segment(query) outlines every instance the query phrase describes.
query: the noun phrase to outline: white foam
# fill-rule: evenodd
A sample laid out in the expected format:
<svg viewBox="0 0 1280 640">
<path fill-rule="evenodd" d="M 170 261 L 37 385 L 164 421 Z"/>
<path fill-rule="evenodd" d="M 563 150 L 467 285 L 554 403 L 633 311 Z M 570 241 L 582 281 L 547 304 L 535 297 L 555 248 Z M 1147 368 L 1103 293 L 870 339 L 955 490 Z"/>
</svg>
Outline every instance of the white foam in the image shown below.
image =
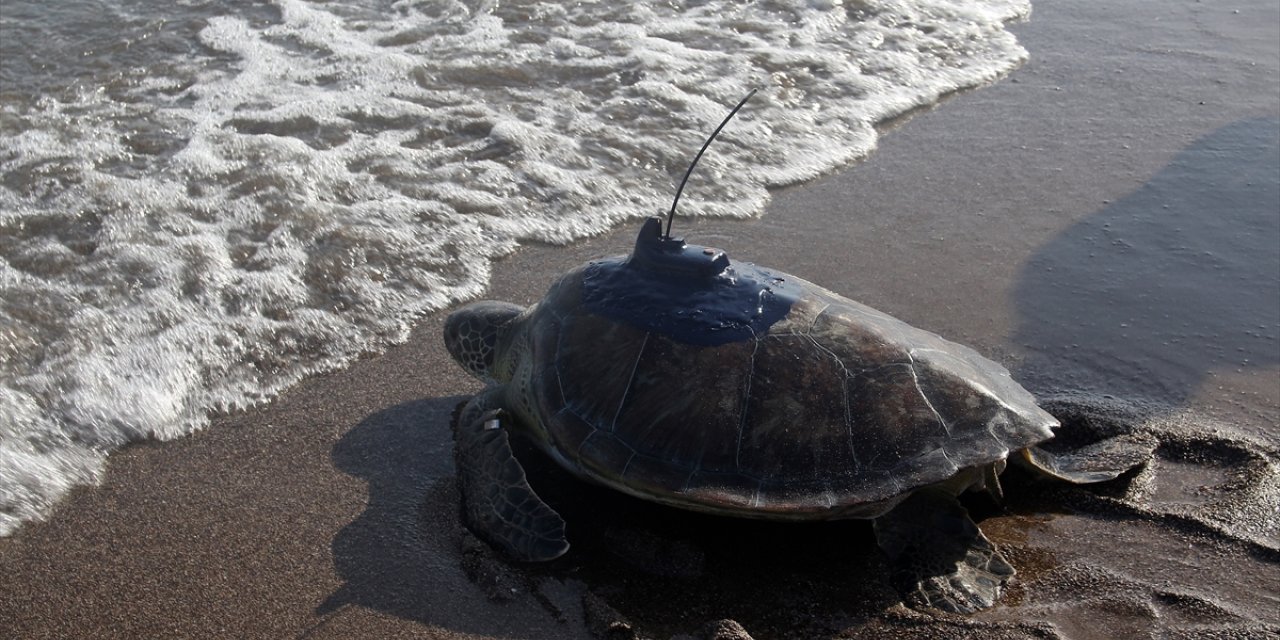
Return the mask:
<svg viewBox="0 0 1280 640">
<path fill-rule="evenodd" d="M 98 481 L 105 454 L 131 440 L 178 437 L 206 425 L 208 410 L 240 408 L 262 400 L 311 373 L 343 365 L 358 354 L 404 339 L 414 316 L 481 293 L 492 261 L 524 241 L 568 242 L 664 210 L 691 155 L 732 104 L 752 86 L 763 90 L 723 133 L 682 198 L 682 215 L 749 217 L 763 212 L 769 188 L 806 180 L 868 154 L 875 144 L 874 123 L 1007 73 L 1026 56 L 1003 25 L 1030 12 L 1028 2 L 991 0 L 699 2 L 677 3 L 522 3 L 396 2 L 386 12 L 293 0 L 278 0 L 279 18 L 268 25 L 236 14 L 211 17 L 198 37 L 211 52 L 128 72 L 135 79 L 127 90 L 85 92 L 75 99 L 46 98 L 33 107 L 1 103 L 0 198 L 0 536 L 44 513 L 70 486 Z"/>
</svg>

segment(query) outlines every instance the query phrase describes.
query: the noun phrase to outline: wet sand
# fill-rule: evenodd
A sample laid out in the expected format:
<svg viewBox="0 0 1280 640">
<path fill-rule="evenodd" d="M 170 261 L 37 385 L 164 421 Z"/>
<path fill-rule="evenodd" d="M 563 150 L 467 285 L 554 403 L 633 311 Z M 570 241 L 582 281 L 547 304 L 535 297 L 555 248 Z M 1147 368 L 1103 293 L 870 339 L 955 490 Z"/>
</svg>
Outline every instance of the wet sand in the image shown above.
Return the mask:
<svg viewBox="0 0 1280 640">
<path fill-rule="evenodd" d="M 807 185 L 778 192 L 765 218 L 754 222 L 676 221 L 689 240 L 798 275 L 972 347 L 1005 364 L 1076 431 L 1139 430 L 1161 439 L 1157 457 L 1147 468 L 1106 485 L 1084 489 L 1035 483 L 1011 471 L 1004 506 L 975 501 L 968 506 L 1020 572 L 1000 606 L 970 618 L 914 612 L 898 603 L 865 522 L 785 526 L 709 518 L 664 510 L 578 485 L 530 455 L 535 485 L 567 516 L 573 551 L 542 567 L 512 567 L 488 555 L 458 524 L 448 419 L 455 406 L 480 388 L 447 359 L 439 339 L 444 313 L 424 317 L 407 344 L 300 385 L 262 409 L 219 417 L 208 431 L 180 441 L 132 446 L 112 457 L 104 486 L 77 490 L 49 518 L 0 541 L 0 636 L 25 638 L 194 637 L 546 638 L 707 636 L 707 624 L 732 618 L 756 639 L 846 637 L 1264 637 L 1280 629 L 1280 261 L 1280 17 L 1273 2 L 1152 3 L 1126 2 L 1039 3 L 1030 23 L 1015 28 L 1033 58 L 1009 78 L 897 123 L 868 161 Z M 555 275 L 591 257 L 628 251 L 636 229 L 625 228 L 571 247 L 527 247 L 495 266 L 491 297 L 527 304 L 539 298 Z"/>
</svg>

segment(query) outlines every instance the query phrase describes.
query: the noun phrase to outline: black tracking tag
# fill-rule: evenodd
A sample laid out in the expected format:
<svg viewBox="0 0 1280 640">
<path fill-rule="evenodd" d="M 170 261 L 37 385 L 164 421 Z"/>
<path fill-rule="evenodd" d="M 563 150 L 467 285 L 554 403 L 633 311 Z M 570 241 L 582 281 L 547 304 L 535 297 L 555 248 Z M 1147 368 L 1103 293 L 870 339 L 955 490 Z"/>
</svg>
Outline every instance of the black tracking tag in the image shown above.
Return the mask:
<svg viewBox="0 0 1280 640">
<path fill-rule="evenodd" d="M 602 259 L 589 263 L 583 277 L 583 303 L 589 311 L 684 343 L 711 346 L 740 341 L 765 334 L 773 324 L 785 317 L 794 303 L 803 295 L 800 287 L 791 283 L 789 276 L 748 263 L 733 263 L 724 252 L 710 248 L 685 244 L 682 239 L 662 237 L 660 220 L 651 217 L 642 228 L 633 256 Z"/>
</svg>

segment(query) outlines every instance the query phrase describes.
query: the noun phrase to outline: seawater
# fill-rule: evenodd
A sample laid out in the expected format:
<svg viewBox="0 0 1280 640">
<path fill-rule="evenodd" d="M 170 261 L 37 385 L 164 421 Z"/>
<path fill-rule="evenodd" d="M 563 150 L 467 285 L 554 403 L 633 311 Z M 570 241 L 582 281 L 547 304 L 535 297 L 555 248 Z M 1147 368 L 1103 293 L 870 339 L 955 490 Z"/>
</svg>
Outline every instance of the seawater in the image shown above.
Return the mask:
<svg viewBox="0 0 1280 640">
<path fill-rule="evenodd" d="M 206 425 L 210 413 L 251 406 L 305 377 L 404 339 L 414 317 L 482 292 L 493 260 L 527 241 L 566 243 L 663 210 L 691 156 L 731 105 L 751 88 L 761 89 L 703 160 L 682 201 L 682 215 L 748 217 L 762 213 L 770 188 L 803 181 L 867 155 L 877 142 L 874 124 L 1007 74 L 1027 56 L 1005 27 L 1031 11 L 1026 0 L 692 0 L 685 2 L 380 1 L 72 0 L 54 3 L 6 0 L 0 15 L 0 536 L 43 514 L 72 486 L 99 481 L 107 453 L 131 441 L 178 438 Z"/>
</svg>

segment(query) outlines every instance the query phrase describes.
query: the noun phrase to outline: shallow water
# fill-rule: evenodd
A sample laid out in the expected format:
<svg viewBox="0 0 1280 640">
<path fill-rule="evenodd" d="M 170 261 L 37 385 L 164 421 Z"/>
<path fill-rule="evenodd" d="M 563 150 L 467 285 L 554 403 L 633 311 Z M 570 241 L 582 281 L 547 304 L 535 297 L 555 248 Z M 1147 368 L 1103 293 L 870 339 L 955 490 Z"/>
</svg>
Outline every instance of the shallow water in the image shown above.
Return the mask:
<svg viewBox="0 0 1280 640">
<path fill-rule="evenodd" d="M 403 339 L 413 317 L 482 291 L 492 262 L 522 242 L 567 242 L 662 210 L 693 151 L 730 105 L 751 86 L 763 90 L 717 142 L 685 195 L 684 215 L 744 217 L 761 213 L 771 188 L 811 178 L 868 154 L 876 142 L 875 123 L 936 101 L 944 94 L 995 80 L 1018 65 L 1027 55 L 1003 26 L 1031 10 L 1024 0 L 739 3 L 697 0 L 681 4 L 482 2 L 156 2 L 104 0 L 62 3 L 6 2 L 0 25 L 0 348 L 0 536 L 44 512 L 71 486 L 98 480 L 105 454 L 129 441 L 176 438 L 206 424 L 209 413 L 252 405 L 306 376 Z"/>
</svg>

